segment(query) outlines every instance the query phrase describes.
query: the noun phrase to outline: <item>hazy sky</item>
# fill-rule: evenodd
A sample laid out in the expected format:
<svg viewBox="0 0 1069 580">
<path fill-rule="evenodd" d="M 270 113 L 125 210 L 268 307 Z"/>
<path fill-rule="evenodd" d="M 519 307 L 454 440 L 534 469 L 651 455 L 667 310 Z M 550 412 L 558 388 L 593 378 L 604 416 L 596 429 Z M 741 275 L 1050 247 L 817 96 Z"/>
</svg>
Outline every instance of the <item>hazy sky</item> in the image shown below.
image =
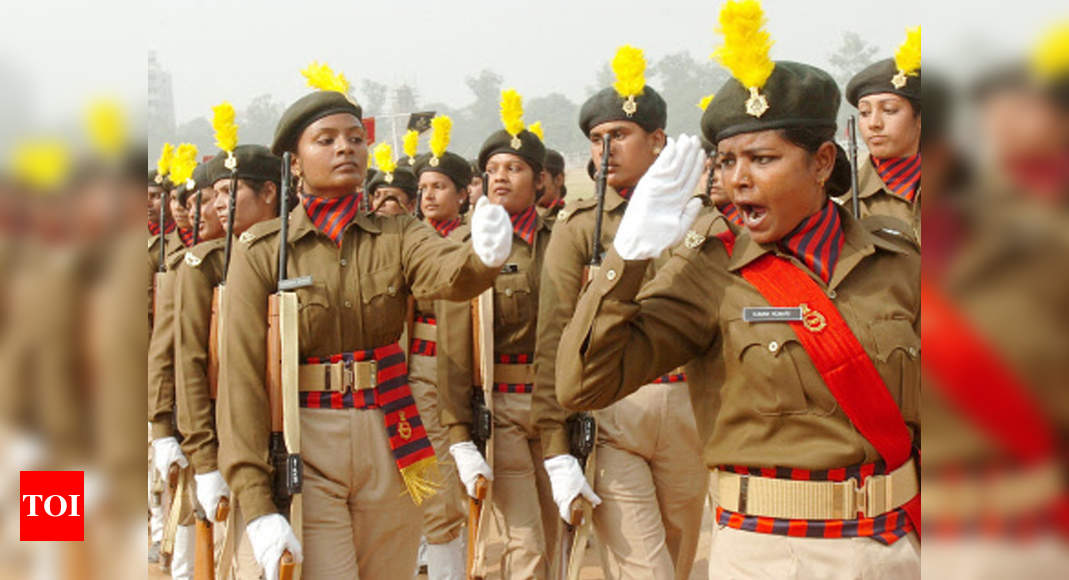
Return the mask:
<svg viewBox="0 0 1069 580">
<path fill-rule="evenodd" d="M 256 96 L 267 92 L 287 104 L 308 91 L 298 70 L 317 59 L 344 73 L 359 92 L 360 81 L 367 78 L 394 87 L 404 82 L 416 87 L 420 102 L 444 102 L 456 108 L 474 100 L 463 80 L 486 67 L 504 76 L 505 84 L 533 97 L 557 91 L 580 103 L 600 64 L 611 58 L 617 46 L 627 43 L 645 49 L 649 61 L 683 50 L 705 60 L 720 41 L 713 28 L 720 2 L 704 0 L 548 0 L 525 2 L 463 0 L 358 2 L 317 0 L 240 2 L 212 0 L 152 1 L 149 6 L 150 46 L 173 76 L 177 122 L 210 113 L 210 106 L 227 99 L 240 109 Z M 971 54 L 1003 43 L 1010 47 L 1037 33 L 1043 10 L 1006 10 L 1002 1 L 988 0 L 961 2 L 901 0 L 838 2 L 764 0 L 773 41 L 772 58 L 797 60 L 825 67 L 845 31 L 856 31 L 888 56 L 903 38 L 905 27 L 923 23 L 926 62 L 941 49 L 951 58 L 967 44 Z M 996 44 L 980 40 L 995 15 L 1003 30 Z"/>
</svg>

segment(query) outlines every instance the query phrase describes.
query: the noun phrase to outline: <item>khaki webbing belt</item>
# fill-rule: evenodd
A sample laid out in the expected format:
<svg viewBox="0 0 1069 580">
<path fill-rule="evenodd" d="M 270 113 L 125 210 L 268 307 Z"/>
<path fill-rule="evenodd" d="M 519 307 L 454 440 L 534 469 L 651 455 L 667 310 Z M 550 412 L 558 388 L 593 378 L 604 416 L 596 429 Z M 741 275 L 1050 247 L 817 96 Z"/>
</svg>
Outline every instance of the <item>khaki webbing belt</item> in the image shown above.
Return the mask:
<svg viewBox="0 0 1069 580">
<path fill-rule="evenodd" d="M 312 364 L 304 364 L 299 366 L 298 390 L 302 392 L 311 391 L 331 391 L 346 392 L 350 390 L 374 389 L 377 385 L 377 361 L 370 361 L 342 361 L 334 363 Z"/>
<path fill-rule="evenodd" d="M 422 322 L 415 322 L 414 325 L 412 338 L 432 342 L 437 342 L 437 337 L 436 326 Z"/>
<path fill-rule="evenodd" d="M 501 364 L 495 363 L 493 369 L 495 383 L 522 384 L 533 384 L 535 379 L 534 364 Z"/>
<path fill-rule="evenodd" d="M 858 487 L 855 478 L 841 482 L 791 480 L 739 474 L 717 470 L 717 502 L 723 509 L 747 515 L 787 519 L 854 519 L 862 517 L 875 517 L 902 506 L 919 493 L 919 485 L 914 460 L 911 459 L 890 474 L 869 476 L 862 487 Z"/>
</svg>

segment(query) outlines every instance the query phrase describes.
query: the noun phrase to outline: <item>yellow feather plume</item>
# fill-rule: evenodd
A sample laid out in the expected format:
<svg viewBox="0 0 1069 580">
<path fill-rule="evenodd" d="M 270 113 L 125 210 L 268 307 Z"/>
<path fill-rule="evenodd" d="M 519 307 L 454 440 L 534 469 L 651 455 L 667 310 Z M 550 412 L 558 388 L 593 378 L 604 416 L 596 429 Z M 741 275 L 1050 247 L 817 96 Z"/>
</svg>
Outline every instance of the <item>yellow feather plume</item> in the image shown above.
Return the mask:
<svg viewBox="0 0 1069 580">
<path fill-rule="evenodd" d="M 171 182 L 178 185 L 184 184 L 190 179 L 197 164 L 196 158 L 198 151 L 196 146 L 188 143 L 184 143 L 179 145 L 175 151 L 171 164 L 170 173 Z"/>
<path fill-rule="evenodd" d="M 747 89 L 762 88 L 773 71 L 775 65 L 768 55 L 772 44 L 768 32 L 763 29 L 766 19 L 759 0 L 728 0 L 720 11 L 717 31 L 723 35 L 723 43 L 712 55 Z"/>
<path fill-rule="evenodd" d="M 418 146 L 419 132 L 415 130 L 408 130 L 405 134 L 403 140 L 403 151 L 409 158 L 413 158 L 417 155 Z"/>
<path fill-rule="evenodd" d="M 515 136 L 524 130 L 522 97 L 513 89 L 507 89 L 502 92 L 500 107 L 500 115 L 505 129 L 510 135 Z"/>
<path fill-rule="evenodd" d="M 11 162 L 11 172 L 21 181 L 37 189 L 48 190 L 62 185 L 69 173 L 71 164 L 71 152 L 69 146 L 62 141 L 55 139 L 35 139 L 19 143 L 14 150 Z"/>
<path fill-rule="evenodd" d="M 715 94 L 709 94 L 701 99 L 697 106 L 703 111 L 707 109 L 708 105 L 712 102 L 715 97 Z"/>
<path fill-rule="evenodd" d="M 391 145 L 385 142 L 377 145 L 374 149 L 374 155 L 376 166 L 382 171 L 386 173 L 392 173 L 396 168 L 396 163 L 393 157 L 393 153 Z"/>
<path fill-rule="evenodd" d="M 238 139 L 238 129 L 235 119 L 236 115 L 233 107 L 229 102 L 225 101 L 211 108 L 213 112 L 212 126 L 215 132 L 215 141 L 217 146 L 228 154 L 232 152 L 237 145 Z"/>
<path fill-rule="evenodd" d="M 897 69 L 904 74 L 911 76 L 916 76 L 917 72 L 921 67 L 921 27 L 919 26 L 907 30 L 906 40 L 899 46 L 895 54 L 895 64 Z"/>
<path fill-rule="evenodd" d="M 620 46 L 610 64 L 616 79 L 613 86 L 619 95 L 624 98 L 642 95 L 645 84 L 644 72 L 647 64 L 642 50 L 628 45 Z"/>
<path fill-rule="evenodd" d="M 161 149 L 161 152 L 156 164 L 157 171 L 159 178 L 163 178 L 169 174 L 174 156 L 174 146 L 169 143 L 164 143 Z"/>
<path fill-rule="evenodd" d="M 1044 35 L 1036 46 L 1031 56 L 1031 63 L 1033 71 L 1041 81 L 1050 82 L 1069 74 L 1069 20 L 1059 23 L 1053 27 Z"/>
<path fill-rule="evenodd" d="M 544 141 L 544 132 L 541 120 L 530 125 L 527 129 L 538 137 L 540 141 Z"/>
<path fill-rule="evenodd" d="M 430 149 L 434 157 L 441 157 L 445 152 L 450 142 L 451 137 L 452 121 L 449 116 L 439 115 L 431 120 L 432 135 L 430 139 Z"/>
<path fill-rule="evenodd" d="M 93 147 L 102 155 L 109 158 L 113 158 L 121 153 L 127 139 L 127 130 L 126 121 L 122 107 L 118 101 L 111 99 L 100 99 L 90 104 L 86 114 L 87 130 Z"/>
<path fill-rule="evenodd" d="M 308 85 L 319 90 L 325 90 L 341 92 L 343 94 L 348 92 L 350 84 L 342 73 L 335 73 L 328 65 L 314 61 L 300 72 L 308 80 Z"/>
</svg>

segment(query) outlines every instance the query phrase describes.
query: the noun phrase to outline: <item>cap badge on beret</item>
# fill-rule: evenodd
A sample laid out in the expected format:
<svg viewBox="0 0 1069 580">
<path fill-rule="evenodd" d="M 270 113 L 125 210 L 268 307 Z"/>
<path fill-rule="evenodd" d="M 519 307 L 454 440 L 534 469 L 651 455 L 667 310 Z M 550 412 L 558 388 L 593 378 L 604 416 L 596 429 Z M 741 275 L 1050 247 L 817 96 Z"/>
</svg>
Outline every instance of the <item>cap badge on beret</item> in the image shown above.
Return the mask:
<svg viewBox="0 0 1069 580">
<path fill-rule="evenodd" d="M 921 26 L 907 29 L 907 37 L 898 48 L 895 54 L 895 64 L 898 72 L 891 79 L 892 86 L 896 89 L 902 89 L 907 83 L 907 76 L 916 76 L 921 64 Z"/>
<path fill-rule="evenodd" d="M 451 139 L 451 135 L 452 121 L 450 117 L 445 115 L 438 115 L 431 120 L 431 128 L 432 132 L 429 145 L 431 150 L 432 156 L 428 163 L 432 167 L 438 167 L 442 156 L 446 151 Z"/>
<path fill-rule="evenodd" d="M 164 143 L 161 149 L 161 152 L 156 164 L 157 168 L 157 173 L 154 179 L 155 183 L 162 185 L 165 178 L 170 171 L 174 155 L 174 146 L 169 143 Z"/>
<path fill-rule="evenodd" d="M 238 129 L 235 119 L 235 110 L 229 102 L 225 101 L 211 108 L 213 112 L 212 126 L 215 132 L 216 145 L 228 155 L 223 165 L 232 172 L 236 170 L 237 160 L 233 152 L 237 145 L 238 139 Z"/>
<path fill-rule="evenodd" d="M 342 73 L 335 73 L 327 64 L 314 61 L 300 72 L 308 80 L 308 85 L 319 90 L 340 92 L 352 105 L 359 107 L 359 103 L 352 96 L 349 92 L 350 86 L 349 82 Z"/>
<path fill-rule="evenodd" d="M 518 134 L 525 129 L 523 118 L 523 109 L 522 98 L 516 90 L 512 89 L 507 89 L 502 92 L 500 107 L 500 115 L 505 129 L 512 137 L 510 141 L 510 146 L 517 151 L 521 148 L 522 142 Z"/>
<path fill-rule="evenodd" d="M 629 119 L 637 112 L 638 108 L 636 97 L 642 94 L 645 86 L 644 74 L 646 66 L 646 61 L 642 50 L 628 45 L 619 47 L 611 62 L 611 66 L 616 78 L 613 87 L 624 101 L 620 106 Z"/>
<path fill-rule="evenodd" d="M 413 129 L 409 129 L 405 134 L 403 140 L 403 151 L 407 156 L 410 167 L 415 165 L 415 159 L 418 149 L 419 132 Z"/>
<path fill-rule="evenodd" d="M 712 54 L 749 92 L 750 96 L 745 103 L 746 113 L 759 119 L 770 107 L 767 97 L 759 92 L 774 70 L 774 64 L 768 55 L 772 42 L 763 27 L 767 20 L 759 0 L 728 0 L 719 13 L 719 21 L 717 31 L 723 35 L 723 44 Z"/>
<path fill-rule="evenodd" d="M 187 190 L 190 191 L 195 188 L 195 183 L 192 178 L 193 171 L 196 167 L 197 146 L 187 143 L 183 143 L 178 146 L 170 163 L 170 173 L 172 182 L 176 184 L 184 184 Z"/>
<path fill-rule="evenodd" d="M 392 184 L 394 180 L 394 172 L 397 166 L 393 156 L 392 147 L 387 143 L 381 143 L 374 148 L 374 158 L 377 166 L 380 171 L 384 172 L 384 178 L 385 183 Z"/>
</svg>

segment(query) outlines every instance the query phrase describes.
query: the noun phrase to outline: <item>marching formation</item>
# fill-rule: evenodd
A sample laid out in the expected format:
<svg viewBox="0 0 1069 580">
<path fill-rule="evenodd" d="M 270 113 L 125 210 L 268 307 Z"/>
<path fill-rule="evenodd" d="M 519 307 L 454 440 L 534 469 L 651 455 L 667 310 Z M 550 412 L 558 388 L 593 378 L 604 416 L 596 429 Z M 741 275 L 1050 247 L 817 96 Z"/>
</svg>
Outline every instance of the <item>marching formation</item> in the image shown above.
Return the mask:
<svg viewBox="0 0 1069 580">
<path fill-rule="evenodd" d="M 733 77 L 704 102 L 698 136 L 667 136 L 667 101 L 646 81 L 643 51 L 623 45 L 611 61 L 616 80 L 583 103 L 576 128 L 588 137 L 593 197 L 567 197 L 564 156 L 545 145 L 540 124 L 525 124 L 521 95 L 508 89 L 501 96 L 501 129 L 488 135 L 472 161 L 450 150 L 451 118 L 431 119 L 428 150 L 419 152 L 420 131 L 410 130 L 399 153 L 386 143 L 374 144 L 344 76 L 317 62 L 302 71 L 313 91 L 284 110 L 270 144 L 241 143 L 230 104 L 213 108 L 217 151 L 166 145 L 148 182 L 150 505 L 154 557 L 176 578 L 411 578 L 424 561 L 428 578 L 577 578 L 588 546 L 594 546 L 605 578 L 689 579 L 696 560 L 708 556 L 709 577 L 920 577 L 920 28 L 912 29 L 896 54 L 857 73 L 845 90 L 868 154 L 836 143 L 843 94 L 827 72 L 803 63 L 771 60 L 763 10 L 756 0 L 727 0 L 718 19 L 724 42 L 715 55 Z M 710 553 L 698 554 L 703 515 L 713 519 Z"/>
</svg>

